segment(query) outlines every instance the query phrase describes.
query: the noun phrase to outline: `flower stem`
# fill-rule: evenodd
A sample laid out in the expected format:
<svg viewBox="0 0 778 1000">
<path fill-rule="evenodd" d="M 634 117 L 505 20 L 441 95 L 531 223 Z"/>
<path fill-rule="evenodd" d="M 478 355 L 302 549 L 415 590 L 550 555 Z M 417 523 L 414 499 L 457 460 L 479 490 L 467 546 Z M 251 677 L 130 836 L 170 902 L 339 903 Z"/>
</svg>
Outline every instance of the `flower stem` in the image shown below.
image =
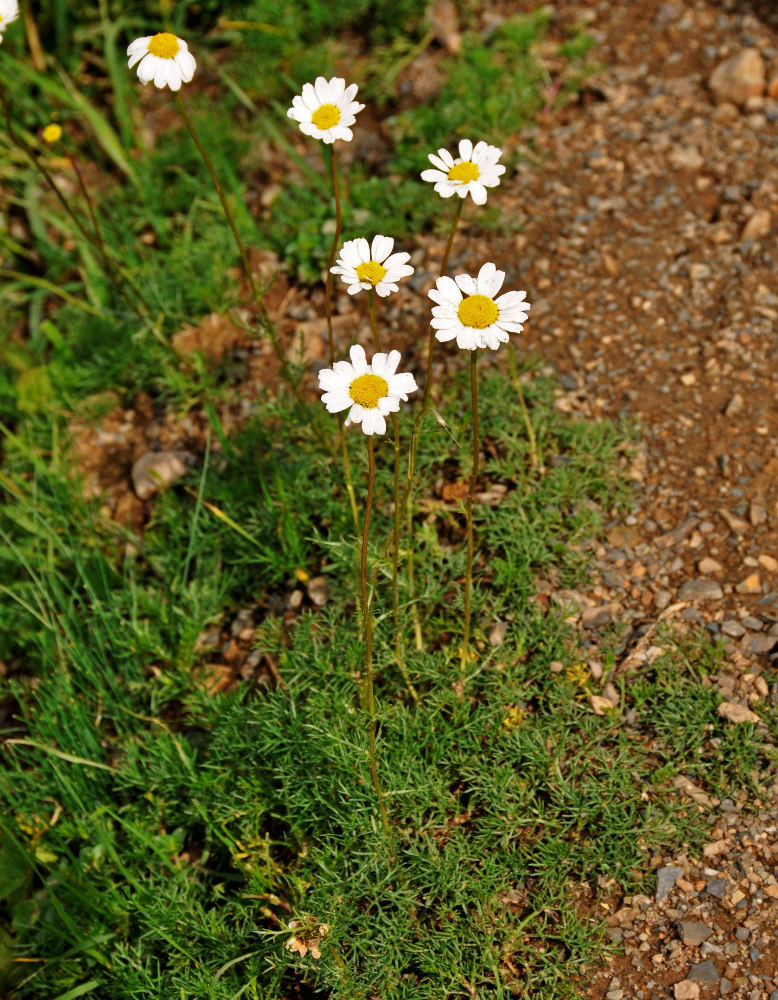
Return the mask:
<svg viewBox="0 0 778 1000">
<path fill-rule="evenodd" d="M 365 507 L 361 552 L 360 572 L 361 601 L 365 638 L 365 697 L 368 712 L 370 716 L 369 727 L 369 763 L 371 776 L 377 798 L 382 821 L 387 838 L 391 840 L 391 831 L 388 815 L 380 785 L 376 757 L 376 739 L 377 723 L 373 679 L 373 632 L 369 605 L 367 567 L 369 531 L 375 487 L 375 470 L 374 451 L 372 435 L 367 435 L 368 459 L 368 492 Z"/>
<path fill-rule="evenodd" d="M 335 364 L 335 353 L 332 312 L 333 275 L 331 269 L 334 264 L 339 244 L 342 225 L 342 212 L 337 167 L 334 146 L 331 145 L 329 149 L 332 182 L 336 213 L 336 221 L 332 244 L 327 265 L 325 280 L 325 308 L 330 358 L 330 367 Z"/>
<path fill-rule="evenodd" d="M 211 159 L 203 145 L 181 98 L 180 92 L 175 92 L 176 106 L 186 127 L 206 166 L 219 199 L 224 214 L 239 252 L 244 271 L 253 295 L 259 308 L 262 325 L 268 336 L 285 380 L 294 390 L 299 402 L 301 402 L 297 382 L 281 349 L 274 326 L 269 317 L 260 291 L 254 278 L 246 249 L 238 230 L 232 213 L 229 207 L 224 190 Z"/>
<path fill-rule="evenodd" d="M 474 549 L 473 528 L 473 499 L 479 471 L 480 451 L 480 436 L 478 410 L 477 371 L 477 349 L 471 351 L 470 366 L 471 397 L 473 440 L 473 460 L 465 506 L 467 542 L 466 573 L 464 597 L 464 629 L 461 653 L 461 673 L 465 674 L 469 660 L 469 648 L 471 625 L 472 570 Z"/>
<path fill-rule="evenodd" d="M 431 325 L 428 341 L 426 374 L 427 375 L 424 393 L 422 401 L 422 412 L 427 411 L 432 384 L 432 365 L 436 341 L 434 329 Z M 459 198 L 441 265 L 439 273 L 441 277 L 446 273 L 449 258 L 457 228 L 460 220 L 465 199 Z"/>
<path fill-rule="evenodd" d="M 330 367 L 335 365 L 335 350 L 332 315 L 333 276 L 331 270 L 335 260 L 339 243 L 342 224 L 342 213 L 336 159 L 334 147 L 330 146 L 330 164 L 336 212 L 336 224 L 325 277 L 325 311 L 327 327 Z M 354 525 L 355 534 L 359 535 L 359 512 L 351 472 L 344 426 L 342 421 L 338 420 L 338 429 L 346 488 Z"/>
<path fill-rule="evenodd" d="M 399 424 L 395 413 L 391 413 L 394 441 L 394 464 L 393 487 L 394 515 L 391 539 L 392 555 L 392 602 L 395 650 L 395 660 L 409 693 L 414 701 L 419 705 L 419 696 L 409 676 L 405 661 L 403 637 L 399 612 L 399 557 L 402 511 L 400 501 L 400 447 Z M 382 351 L 381 340 L 376 319 L 375 308 L 374 291 L 371 287 L 368 293 L 369 313 L 376 349 Z"/>
<path fill-rule="evenodd" d="M 508 367 L 510 376 L 514 386 L 522 413 L 529 444 L 531 468 L 543 473 L 543 465 L 539 453 L 535 431 L 526 403 L 520 379 L 518 375 L 515 349 L 513 343 L 509 341 L 508 360 Z"/>
<path fill-rule="evenodd" d="M 407 478 L 401 501 L 401 512 L 406 510 L 412 494 L 419 435 L 424 418 L 431 407 L 429 403 L 432 385 L 432 367 L 436 340 L 434 327 L 430 326 L 427 350 L 426 379 L 422 402 L 413 424 L 409 449 Z M 417 650 L 423 649 L 423 639 L 421 625 L 415 599 L 414 576 L 414 547 L 410 545 L 408 550 L 407 571 Z M 464 200 L 459 197 L 438 276 L 443 276 L 446 271 L 451 250 L 463 209 Z M 409 537 L 412 515 L 408 513 Z"/>
</svg>

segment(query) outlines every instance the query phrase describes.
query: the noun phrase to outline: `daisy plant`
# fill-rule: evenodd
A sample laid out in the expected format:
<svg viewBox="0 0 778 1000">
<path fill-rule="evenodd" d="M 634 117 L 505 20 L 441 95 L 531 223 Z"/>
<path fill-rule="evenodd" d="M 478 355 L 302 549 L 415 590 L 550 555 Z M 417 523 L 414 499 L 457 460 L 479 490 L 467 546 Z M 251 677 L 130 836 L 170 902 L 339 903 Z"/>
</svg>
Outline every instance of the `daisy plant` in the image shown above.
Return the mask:
<svg viewBox="0 0 778 1000">
<path fill-rule="evenodd" d="M 453 279 L 446 276 L 439 277 L 429 296 L 435 304 L 432 310 L 431 326 L 438 341 L 445 342 L 455 339 L 460 349 L 470 351 L 470 369 L 473 459 L 465 505 L 467 549 L 464 600 L 465 613 L 460 667 L 464 673 L 468 664 L 471 621 L 472 570 L 474 547 L 472 514 L 475 489 L 479 472 L 480 446 L 476 360 L 478 349 L 495 349 L 509 341 L 509 334 L 522 332 L 531 305 L 525 301 L 526 293 L 511 291 L 498 295 L 505 279 L 505 272 L 497 269 L 495 263 L 487 262 L 480 269 L 475 278 L 467 274 L 459 274 Z"/>
<path fill-rule="evenodd" d="M 385 297 L 399 290 L 398 281 L 411 275 L 415 269 L 408 264 L 411 255 L 406 252 L 393 253 L 394 238 L 377 234 L 370 243 L 364 238 L 346 241 L 341 248 L 337 264 L 330 269 L 333 274 L 340 275 L 350 295 L 366 290 L 368 295 L 369 316 L 377 352 L 382 348 L 375 311 L 375 295 Z M 393 476 L 394 522 L 391 542 L 392 548 L 392 602 L 395 633 L 395 658 L 408 690 L 414 700 L 418 702 L 418 695 L 407 672 L 403 648 L 402 632 L 399 621 L 399 558 L 401 517 L 400 490 L 400 463 L 401 459 L 399 427 L 395 414 L 391 412 L 394 442 L 394 472 Z"/>
<path fill-rule="evenodd" d="M 298 122 L 300 130 L 306 135 L 321 140 L 329 149 L 329 160 L 336 214 L 335 227 L 325 278 L 325 307 L 330 365 L 335 366 L 335 350 L 332 317 L 332 273 L 342 228 L 342 211 L 334 144 L 337 140 L 350 141 L 354 138 L 351 128 L 364 105 L 354 100 L 358 90 L 358 84 L 346 85 L 344 78 L 334 77 L 329 80 L 322 76 L 316 78 L 315 83 L 304 83 L 301 94 L 293 98 L 292 106 L 287 111 L 287 116 Z M 359 532 L 359 514 L 350 469 L 350 465 L 343 426 L 339 424 L 339 434 L 345 481 L 356 532 Z"/>
<path fill-rule="evenodd" d="M 436 169 L 423 171 L 420 178 L 434 183 L 434 190 L 444 199 L 458 193 L 456 207 L 439 272 L 440 278 L 445 275 L 466 197 L 470 195 L 475 204 L 483 205 L 487 198 L 487 188 L 496 187 L 506 168 L 497 162 L 502 154 L 502 150 L 481 140 L 474 145 L 468 138 L 459 142 L 459 157 L 455 157 L 442 147 L 436 154 L 429 154 L 428 158 Z M 422 422 L 429 409 L 433 380 L 432 376 L 435 345 L 435 328 L 431 327 L 428 339 L 426 363 L 426 378 L 422 400 L 412 430 L 409 449 L 408 473 L 401 503 L 410 524 L 412 516 L 410 501 L 412 491 L 418 442 Z M 421 629 L 414 603 L 414 624 L 417 648 L 422 649 Z M 409 583 L 413 592 L 413 549 L 409 548 L 408 569 Z"/>
<path fill-rule="evenodd" d="M 350 361 L 338 361 L 329 369 L 322 370 L 319 375 L 319 388 L 323 390 L 322 401 L 330 413 L 338 413 L 348 410 L 345 427 L 358 424 L 367 438 L 368 468 L 368 485 L 361 542 L 359 580 L 362 615 L 365 639 L 365 701 L 369 716 L 369 767 L 386 835 L 391 837 L 388 815 L 381 790 L 376 759 L 376 733 L 377 725 L 373 679 L 373 634 L 368 595 L 367 563 L 369 532 L 375 486 L 375 467 L 373 435 L 386 433 L 386 416 L 398 412 L 401 401 L 407 401 L 409 394 L 418 388 L 412 373 L 396 371 L 401 359 L 400 351 L 376 352 L 368 364 L 365 348 L 354 344 L 350 349 Z"/>
</svg>

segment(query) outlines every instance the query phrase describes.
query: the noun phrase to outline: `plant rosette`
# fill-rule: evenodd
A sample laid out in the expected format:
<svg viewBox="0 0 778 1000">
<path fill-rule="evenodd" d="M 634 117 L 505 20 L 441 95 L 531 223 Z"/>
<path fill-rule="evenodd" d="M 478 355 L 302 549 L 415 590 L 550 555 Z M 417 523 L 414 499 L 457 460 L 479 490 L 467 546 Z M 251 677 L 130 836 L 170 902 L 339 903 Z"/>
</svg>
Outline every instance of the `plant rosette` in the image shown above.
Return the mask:
<svg viewBox="0 0 778 1000">
<path fill-rule="evenodd" d="M 400 351 L 373 354 L 372 362 L 368 364 L 364 348 L 360 345 L 353 345 L 350 349 L 350 361 L 339 361 L 330 369 L 324 369 L 319 374 L 319 387 L 323 392 L 322 401 L 329 412 L 336 413 L 349 409 L 345 425 L 359 424 L 366 435 L 386 433 L 386 416 L 399 410 L 400 401 L 407 401 L 409 393 L 419 389 L 412 373 L 398 373 L 397 368 L 401 358 Z"/>
<path fill-rule="evenodd" d="M 138 62 L 137 75 L 141 83 L 146 84 L 153 82 L 157 88 L 162 89 L 167 86 L 173 91 L 178 91 L 183 83 L 192 81 L 196 66 L 196 62 L 185 41 L 168 32 L 161 33 L 136 39 L 127 47 L 128 67 L 132 68 Z"/>
<path fill-rule="evenodd" d="M 528 317 L 529 303 L 525 301 L 526 291 L 509 291 L 497 296 L 505 278 L 505 272 L 497 269 L 494 263 L 486 262 L 475 278 L 467 274 L 459 274 L 454 277 L 442 276 L 437 279 L 436 288 L 429 291 L 429 297 L 437 304 L 433 307 L 431 323 L 438 341 L 445 342 L 456 338 L 457 346 L 465 351 L 483 348 L 495 350 L 503 343 L 509 342 L 509 333 L 521 333 Z"/>
<path fill-rule="evenodd" d="M 385 297 L 399 290 L 398 281 L 413 274 L 414 268 L 408 265 L 410 254 L 406 252 L 392 253 L 395 241 L 391 237 L 376 235 L 370 245 L 366 238 L 359 238 L 345 242 L 341 248 L 340 255 L 335 266 L 330 269 L 333 274 L 339 275 L 348 286 L 347 293 L 353 295 L 362 290 L 374 289 L 379 296 Z"/>
<path fill-rule="evenodd" d="M 355 123 L 357 113 L 366 106 L 353 100 L 359 88 L 357 84 L 352 84 L 347 87 L 343 78 L 334 77 L 328 80 L 321 76 L 316 78 L 315 84 L 305 83 L 302 89 L 302 94 L 294 97 L 292 107 L 288 109 L 287 116 L 297 121 L 301 131 L 305 134 L 329 144 L 337 140 L 351 141 L 353 134 L 350 127 Z"/>
<path fill-rule="evenodd" d="M 502 149 L 480 140 L 474 147 L 471 140 L 464 139 L 459 142 L 459 157 L 455 159 L 449 151 L 444 148 L 439 149 L 437 155 L 429 153 L 428 158 L 436 169 L 426 169 L 420 174 L 423 180 L 434 183 L 434 190 L 445 199 L 455 194 L 464 199 L 469 193 L 476 205 L 484 205 L 487 199 L 487 188 L 499 186 L 501 176 L 507 168 L 497 162 L 502 154 Z"/>
</svg>

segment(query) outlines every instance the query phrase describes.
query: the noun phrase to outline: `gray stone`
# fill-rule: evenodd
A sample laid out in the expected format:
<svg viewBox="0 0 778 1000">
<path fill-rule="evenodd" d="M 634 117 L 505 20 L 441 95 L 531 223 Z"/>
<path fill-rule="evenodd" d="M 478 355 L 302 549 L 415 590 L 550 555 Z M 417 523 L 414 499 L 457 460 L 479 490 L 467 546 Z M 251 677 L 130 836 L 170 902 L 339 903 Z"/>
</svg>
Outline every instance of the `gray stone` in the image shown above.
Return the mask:
<svg viewBox="0 0 778 1000">
<path fill-rule="evenodd" d="M 687 978 L 697 982 L 710 983 L 714 984 L 719 982 L 719 976 L 713 963 L 710 959 L 692 966 L 688 974 Z"/>
<path fill-rule="evenodd" d="M 718 582 L 705 578 L 698 578 L 684 583 L 680 589 L 679 594 L 680 599 L 686 601 L 697 601 L 720 600 L 723 596 L 723 590 Z"/>
<path fill-rule="evenodd" d="M 706 890 L 708 894 L 714 896 L 715 898 L 722 899 L 725 893 L 728 882 L 725 878 L 717 878 L 710 881 L 706 884 Z"/>
<path fill-rule="evenodd" d="M 721 623 L 721 631 L 732 638 L 741 638 L 745 633 L 745 629 L 742 624 L 734 620 L 728 620 Z"/>
<path fill-rule="evenodd" d="M 752 631 L 760 631 L 763 627 L 764 624 L 761 619 L 750 616 L 746 616 L 741 620 L 741 624 Z"/>
<path fill-rule="evenodd" d="M 741 926 L 736 928 L 735 932 L 735 936 L 738 941 L 747 941 L 750 935 L 750 932 L 748 928 Z"/>
<path fill-rule="evenodd" d="M 757 655 L 763 655 L 769 652 L 776 644 L 776 638 L 768 634 L 754 636 L 748 643 L 748 651 Z"/>
<path fill-rule="evenodd" d="M 676 866 L 666 866 L 658 870 L 657 875 L 657 886 L 655 896 L 657 902 L 665 898 L 671 889 L 675 884 L 676 879 L 683 874 L 683 869 Z"/>
<path fill-rule="evenodd" d="M 734 985 L 730 980 L 725 977 L 722 977 L 719 984 L 719 992 L 721 996 L 726 996 L 730 994 L 734 989 Z"/>
<path fill-rule="evenodd" d="M 581 621 L 584 628 L 596 628 L 610 623 L 614 619 L 610 604 L 603 605 L 584 609 L 581 615 Z"/>
<path fill-rule="evenodd" d="M 679 921 L 679 925 L 683 942 L 686 946 L 698 946 L 714 933 L 713 929 L 705 923 L 701 921 Z"/>
<path fill-rule="evenodd" d="M 187 468 L 178 456 L 171 452 L 156 452 L 148 451 L 132 465 L 131 476 L 136 495 L 142 500 L 150 499 L 159 489 L 169 485 L 187 473 Z"/>
</svg>

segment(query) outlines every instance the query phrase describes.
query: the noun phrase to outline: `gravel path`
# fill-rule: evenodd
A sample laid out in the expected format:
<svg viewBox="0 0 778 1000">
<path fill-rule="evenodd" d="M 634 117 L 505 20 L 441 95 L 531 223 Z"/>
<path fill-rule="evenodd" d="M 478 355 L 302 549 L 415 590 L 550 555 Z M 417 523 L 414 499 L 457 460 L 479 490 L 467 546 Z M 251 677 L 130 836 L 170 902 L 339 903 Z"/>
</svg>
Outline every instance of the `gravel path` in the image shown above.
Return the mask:
<svg viewBox="0 0 778 1000">
<path fill-rule="evenodd" d="M 516 260 L 505 286 L 526 288 L 533 307 L 523 343 L 549 360 L 562 378 L 558 407 L 595 418 L 626 416 L 638 421 L 643 445 L 633 473 L 638 483 L 636 511 L 611 523 L 588 587 L 571 596 L 581 606 L 580 625 L 596 648 L 597 626 L 614 621 L 639 620 L 646 635 L 629 654 L 632 666 L 651 656 L 650 629 L 661 617 L 672 617 L 680 627 L 702 626 L 731 644 L 727 668 L 718 680 L 731 723 L 758 717 L 761 700 L 778 698 L 771 659 L 778 649 L 778 468 L 775 337 L 778 308 L 775 251 L 778 216 L 778 101 L 766 95 L 778 89 L 778 18 L 768 4 L 756 14 L 742 3 L 614 1 L 596 4 L 559 3 L 556 30 L 587 17 L 597 44 L 591 56 L 605 68 L 586 85 L 581 102 L 554 122 L 521 138 L 541 163 L 520 168 L 503 195 L 503 211 L 524 227 L 496 260 Z M 710 817 L 710 840 L 702 857 L 655 857 L 657 897 L 616 898 L 608 913 L 609 936 L 627 949 L 586 985 L 588 997 L 613 999 L 724 997 L 778 1000 L 778 788 L 764 790 L 769 806 L 716 800 L 679 778 L 679 795 L 691 796 Z M 712 92 L 722 74 L 737 103 Z M 714 68 L 747 49 L 732 73 Z M 608 698 L 608 675 L 602 678 L 602 697 Z"/>
</svg>

